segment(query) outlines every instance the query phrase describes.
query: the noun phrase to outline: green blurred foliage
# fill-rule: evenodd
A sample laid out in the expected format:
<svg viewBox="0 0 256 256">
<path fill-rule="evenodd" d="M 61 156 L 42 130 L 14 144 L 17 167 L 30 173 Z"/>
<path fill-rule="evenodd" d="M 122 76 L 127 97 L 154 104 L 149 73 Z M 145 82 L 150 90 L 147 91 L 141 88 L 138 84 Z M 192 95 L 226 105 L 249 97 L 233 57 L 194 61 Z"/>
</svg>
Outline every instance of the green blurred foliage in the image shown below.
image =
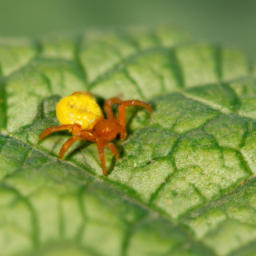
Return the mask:
<svg viewBox="0 0 256 256">
<path fill-rule="evenodd" d="M 177 0 L 142 0 L 138 1 L 132 0 L 127 1 L 107 0 L 62 0 L 56 1 L 46 0 L 42 1 L 26 0 L 19 1 L 9 0 L 0 0 L 0 35 L 37 35 L 57 31 L 78 30 L 96 26 L 151 25 L 167 23 L 173 24 L 188 31 L 195 37 L 200 39 L 222 43 L 229 46 L 239 47 L 246 52 L 250 59 L 256 60 L 256 51 L 254 46 L 256 42 L 256 35 L 254 32 L 256 1 L 248 0 L 241 1 L 233 0 L 220 1 L 190 0 L 185 0 L 181 1 Z"/>
</svg>

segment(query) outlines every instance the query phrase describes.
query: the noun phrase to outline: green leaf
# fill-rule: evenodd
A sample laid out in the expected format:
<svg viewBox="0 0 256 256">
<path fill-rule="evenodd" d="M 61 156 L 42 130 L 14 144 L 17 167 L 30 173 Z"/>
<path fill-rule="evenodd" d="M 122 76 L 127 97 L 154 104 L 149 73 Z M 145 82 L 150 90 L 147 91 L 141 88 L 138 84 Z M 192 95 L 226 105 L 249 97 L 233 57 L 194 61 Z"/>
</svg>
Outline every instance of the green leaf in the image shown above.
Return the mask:
<svg viewBox="0 0 256 256">
<path fill-rule="evenodd" d="M 256 90 L 255 71 L 240 51 L 193 41 L 184 33 L 168 27 L 151 30 L 143 29 L 115 31 L 99 31 L 93 30 L 77 35 L 54 35 L 36 39 L 0 39 L 0 241 L 1 255 L 8 256 L 59 256 L 73 255 L 78 256 L 150 256 L 224 256 L 232 255 L 247 256 L 255 254 L 256 230 Z M 143 110 L 131 108 L 127 111 L 128 138 L 118 143 L 122 158 L 116 163 L 110 151 L 106 151 L 107 164 L 110 174 L 103 178 L 95 144 L 84 142 L 75 143 L 68 152 L 64 161 L 57 158 L 60 147 L 70 135 L 66 133 L 57 133 L 38 143 L 38 136 L 46 128 L 58 124 L 55 113 L 55 107 L 60 98 L 79 90 L 92 91 L 101 102 L 110 97 L 119 96 L 125 99 L 140 99 L 152 104 L 154 112 L 151 116 Z"/>
</svg>

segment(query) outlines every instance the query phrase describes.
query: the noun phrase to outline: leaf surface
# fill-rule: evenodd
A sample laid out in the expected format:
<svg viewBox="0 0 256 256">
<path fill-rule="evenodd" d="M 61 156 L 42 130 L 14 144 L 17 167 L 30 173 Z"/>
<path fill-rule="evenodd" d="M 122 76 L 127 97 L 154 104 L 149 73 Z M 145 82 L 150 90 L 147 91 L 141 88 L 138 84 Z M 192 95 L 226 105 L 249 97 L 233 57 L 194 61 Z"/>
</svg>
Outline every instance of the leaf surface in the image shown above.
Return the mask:
<svg viewBox="0 0 256 256">
<path fill-rule="evenodd" d="M 41 38 L 35 41 L 28 39 L 0 39 L 0 132 L 0 249 L 4 256 L 29 255 L 49 256 L 53 255 L 96 256 L 114 255 L 137 256 L 151 255 L 162 256 L 173 255 L 196 256 L 253 255 L 255 251 L 256 203 L 255 191 L 256 153 L 256 83 L 254 77 L 255 72 L 242 53 L 236 50 L 192 41 L 186 34 L 168 27 L 152 30 L 88 31 L 79 35 L 57 35 Z M 55 113 L 55 107 L 60 98 L 80 90 L 91 91 L 101 102 L 110 97 L 119 96 L 125 99 L 138 99 L 151 103 L 154 109 L 152 116 L 140 109 L 130 108 L 127 112 L 128 139 L 117 144 L 122 156 L 121 161 L 115 162 L 110 152 L 106 151 L 107 165 L 111 174 L 103 178 L 95 144 L 84 142 L 75 143 L 68 152 L 64 161 L 59 160 L 57 156 L 61 146 L 70 136 L 66 133 L 57 133 L 38 143 L 38 135 L 47 127 L 58 125 Z"/>
</svg>

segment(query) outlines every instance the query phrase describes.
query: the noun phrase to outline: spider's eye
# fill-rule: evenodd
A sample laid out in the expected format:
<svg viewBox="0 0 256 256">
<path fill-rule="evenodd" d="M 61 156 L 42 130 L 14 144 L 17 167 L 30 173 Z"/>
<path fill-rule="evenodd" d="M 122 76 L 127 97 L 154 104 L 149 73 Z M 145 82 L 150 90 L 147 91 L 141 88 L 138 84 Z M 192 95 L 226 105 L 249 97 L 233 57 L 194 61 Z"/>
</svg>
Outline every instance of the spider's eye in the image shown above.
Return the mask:
<svg viewBox="0 0 256 256">
<path fill-rule="evenodd" d="M 76 93 L 72 95 L 62 98 L 59 102 L 56 107 L 56 114 L 58 119 L 61 124 L 79 124 L 83 130 L 87 130 L 92 129 L 96 121 L 104 117 L 100 107 L 92 96 L 88 94 L 88 95 Z"/>
</svg>

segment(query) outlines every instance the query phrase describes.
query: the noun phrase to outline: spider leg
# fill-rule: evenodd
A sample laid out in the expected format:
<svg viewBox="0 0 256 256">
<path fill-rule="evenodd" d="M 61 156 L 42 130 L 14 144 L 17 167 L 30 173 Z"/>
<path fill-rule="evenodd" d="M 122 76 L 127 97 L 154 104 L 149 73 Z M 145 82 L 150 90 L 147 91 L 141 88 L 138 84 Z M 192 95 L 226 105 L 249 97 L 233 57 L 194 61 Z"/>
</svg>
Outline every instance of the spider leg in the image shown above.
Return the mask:
<svg viewBox="0 0 256 256">
<path fill-rule="evenodd" d="M 117 104 L 119 104 L 123 102 L 122 100 L 116 97 L 115 97 L 113 98 L 112 98 L 108 100 L 105 101 L 104 106 L 104 110 L 106 114 L 108 120 L 115 120 L 114 113 L 113 115 L 112 105 Z"/>
<path fill-rule="evenodd" d="M 118 151 L 116 147 L 113 143 L 109 142 L 107 144 L 106 142 L 106 147 L 108 147 L 112 152 L 118 161 L 119 158 L 119 154 Z"/>
<path fill-rule="evenodd" d="M 103 172 L 103 173 L 106 177 L 107 173 L 105 159 L 105 150 L 106 142 L 101 140 L 97 140 L 96 143 L 97 147 L 100 160 Z"/>
<path fill-rule="evenodd" d="M 69 130 L 70 133 L 72 130 L 72 134 L 74 135 L 78 134 L 81 130 L 81 126 L 76 124 L 72 125 L 61 125 L 48 128 L 43 131 L 39 136 L 39 140 L 41 140 L 53 133 L 56 132 L 64 130 Z"/>
<path fill-rule="evenodd" d="M 61 148 L 59 154 L 59 158 L 63 159 L 65 153 L 74 142 L 81 140 L 88 140 L 94 142 L 95 140 L 95 136 L 92 132 L 86 131 L 82 131 L 74 136 L 73 136 L 64 143 Z"/>
<path fill-rule="evenodd" d="M 123 127 L 123 132 L 122 130 L 120 138 L 123 139 L 126 137 L 125 120 L 125 108 L 128 106 L 139 106 L 144 108 L 151 114 L 153 113 L 153 109 L 152 109 L 151 105 L 141 101 L 137 100 L 126 100 L 128 101 L 123 101 L 118 107 L 118 120 L 117 120 L 119 124 Z"/>
<path fill-rule="evenodd" d="M 56 126 L 45 129 L 39 136 L 39 140 L 41 140 L 53 133 L 56 132 L 64 130 L 67 130 L 72 131 L 73 125 L 58 125 L 60 126 Z"/>
<path fill-rule="evenodd" d="M 103 172 L 104 175 L 106 176 L 108 174 L 106 169 L 105 156 L 105 147 L 108 147 L 112 152 L 116 158 L 117 159 L 119 159 L 119 156 L 117 148 L 115 147 L 113 143 L 109 142 L 105 143 L 107 142 L 101 140 L 97 140 L 96 143 L 98 150 L 98 152 L 102 168 Z"/>
<path fill-rule="evenodd" d="M 90 140 L 88 141 L 94 142 L 96 141 L 96 137 L 93 132 L 87 131 L 82 131 L 77 135 L 83 139 Z"/>
<path fill-rule="evenodd" d="M 65 153 L 73 143 L 79 140 L 83 140 L 83 138 L 74 136 L 73 136 L 67 140 L 62 146 L 59 153 L 59 158 L 62 159 L 63 159 Z"/>
</svg>

